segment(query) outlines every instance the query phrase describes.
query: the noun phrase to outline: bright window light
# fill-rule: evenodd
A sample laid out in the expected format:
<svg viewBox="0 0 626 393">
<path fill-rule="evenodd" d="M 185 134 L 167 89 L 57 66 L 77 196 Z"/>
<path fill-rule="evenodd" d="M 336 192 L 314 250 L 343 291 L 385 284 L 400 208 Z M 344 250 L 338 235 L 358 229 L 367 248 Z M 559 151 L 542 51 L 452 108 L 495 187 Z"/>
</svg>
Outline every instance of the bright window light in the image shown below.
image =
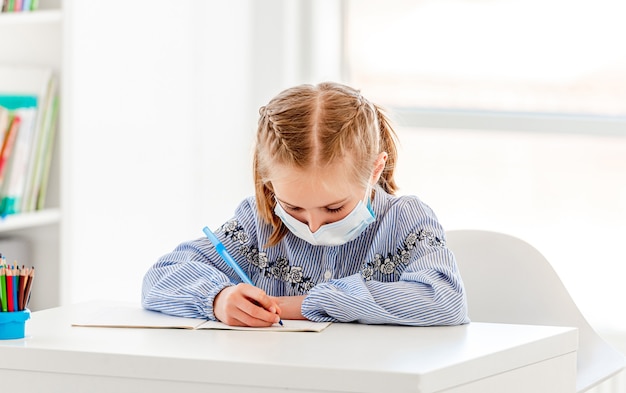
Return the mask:
<svg viewBox="0 0 626 393">
<path fill-rule="evenodd" d="M 423 108 L 476 110 L 612 116 L 626 116 L 626 53 L 624 49 L 626 0 L 402 0 L 347 0 L 345 42 L 347 70 L 351 83 L 365 89 L 384 105 Z"/>
</svg>

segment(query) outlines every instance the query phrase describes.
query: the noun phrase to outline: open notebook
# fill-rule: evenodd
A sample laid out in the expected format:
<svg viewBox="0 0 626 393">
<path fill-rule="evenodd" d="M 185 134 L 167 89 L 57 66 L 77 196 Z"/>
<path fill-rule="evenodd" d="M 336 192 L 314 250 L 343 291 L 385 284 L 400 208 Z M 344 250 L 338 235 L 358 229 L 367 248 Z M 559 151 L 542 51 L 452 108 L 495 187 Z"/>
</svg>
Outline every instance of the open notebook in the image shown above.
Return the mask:
<svg viewBox="0 0 626 393">
<path fill-rule="evenodd" d="M 243 330 L 289 332 L 320 332 L 330 325 L 330 322 L 314 322 L 306 320 L 283 320 L 284 327 L 277 324 L 271 327 L 263 328 L 239 327 L 226 325 L 224 323 L 199 319 L 178 317 L 147 310 L 138 305 L 119 305 L 96 305 L 91 309 L 74 316 L 72 326 L 91 327 L 146 328 L 163 328 L 200 329 Z"/>
</svg>

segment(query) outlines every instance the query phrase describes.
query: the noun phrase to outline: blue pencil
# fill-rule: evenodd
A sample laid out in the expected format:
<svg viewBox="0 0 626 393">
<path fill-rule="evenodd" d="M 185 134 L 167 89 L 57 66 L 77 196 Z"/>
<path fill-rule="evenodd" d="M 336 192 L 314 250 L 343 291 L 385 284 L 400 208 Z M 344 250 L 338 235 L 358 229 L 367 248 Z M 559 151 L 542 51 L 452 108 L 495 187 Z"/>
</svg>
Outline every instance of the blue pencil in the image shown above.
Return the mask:
<svg viewBox="0 0 626 393">
<path fill-rule="evenodd" d="M 18 276 L 17 269 L 14 269 L 13 284 L 13 293 L 14 291 L 13 297 L 14 307 L 14 311 L 19 311 L 18 304 Z"/>
</svg>

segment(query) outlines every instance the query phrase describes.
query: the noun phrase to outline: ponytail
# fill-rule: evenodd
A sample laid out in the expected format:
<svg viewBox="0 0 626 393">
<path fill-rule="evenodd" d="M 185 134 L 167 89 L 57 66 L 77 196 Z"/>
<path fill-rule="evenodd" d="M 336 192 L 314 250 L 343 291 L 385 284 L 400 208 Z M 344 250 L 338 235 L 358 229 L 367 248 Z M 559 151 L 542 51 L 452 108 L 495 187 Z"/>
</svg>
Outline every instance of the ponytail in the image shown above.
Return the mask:
<svg viewBox="0 0 626 393">
<path fill-rule="evenodd" d="M 381 150 L 389 154 L 379 181 L 380 186 L 388 193 L 393 195 L 397 191 L 398 187 L 394 177 L 395 168 L 397 160 L 397 136 L 390 123 L 389 119 L 382 109 L 377 105 L 373 103 L 379 123 L 380 135 L 380 142 Z"/>
<path fill-rule="evenodd" d="M 256 153 L 253 160 L 253 165 L 255 188 L 255 196 L 257 208 L 261 217 L 273 227 L 274 229 L 267 243 L 263 247 L 270 247 L 276 245 L 284 236 L 289 231 L 282 222 L 279 217 L 275 215 L 273 210 L 277 203 L 275 199 L 273 190 L 271 188 L 271 182 L 264 182 L 258 169 L 258 158 Z"/>
</svg>

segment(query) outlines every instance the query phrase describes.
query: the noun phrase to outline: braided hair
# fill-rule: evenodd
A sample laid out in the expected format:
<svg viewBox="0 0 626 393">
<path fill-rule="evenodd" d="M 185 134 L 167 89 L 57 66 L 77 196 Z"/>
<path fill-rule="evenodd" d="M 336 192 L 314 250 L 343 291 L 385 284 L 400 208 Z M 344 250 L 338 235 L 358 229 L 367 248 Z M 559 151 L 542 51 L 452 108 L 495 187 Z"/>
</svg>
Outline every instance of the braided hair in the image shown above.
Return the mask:
<svg viewBox="0 0 626 393">
<path fill-rule="evenodd" d="M 344 163 L 351 177 L 365 186 L 369 181 L 375 161 L 381 152 L 387 152 L 387 159 L 378 183 L 387 193 L 394 194 L 398 187 L 393 177 L 397 158 L 396 135 L 382 109 L 364 98 L 359 91 L 342 84 L 327 82 L 316 85 L 301 85 L 284 90 L 259 110 L 259 117 L 253 163 L 256 202 L 261 217 L 275 228 L 266 246 L 276 245 L 284 236 L 288 230 L 273 212 L 276 202 L 272 186 L 273 168 L 279 165 L 305 170 L 311 168 L 323 169 L 339 162 Z"/>
</svg>

